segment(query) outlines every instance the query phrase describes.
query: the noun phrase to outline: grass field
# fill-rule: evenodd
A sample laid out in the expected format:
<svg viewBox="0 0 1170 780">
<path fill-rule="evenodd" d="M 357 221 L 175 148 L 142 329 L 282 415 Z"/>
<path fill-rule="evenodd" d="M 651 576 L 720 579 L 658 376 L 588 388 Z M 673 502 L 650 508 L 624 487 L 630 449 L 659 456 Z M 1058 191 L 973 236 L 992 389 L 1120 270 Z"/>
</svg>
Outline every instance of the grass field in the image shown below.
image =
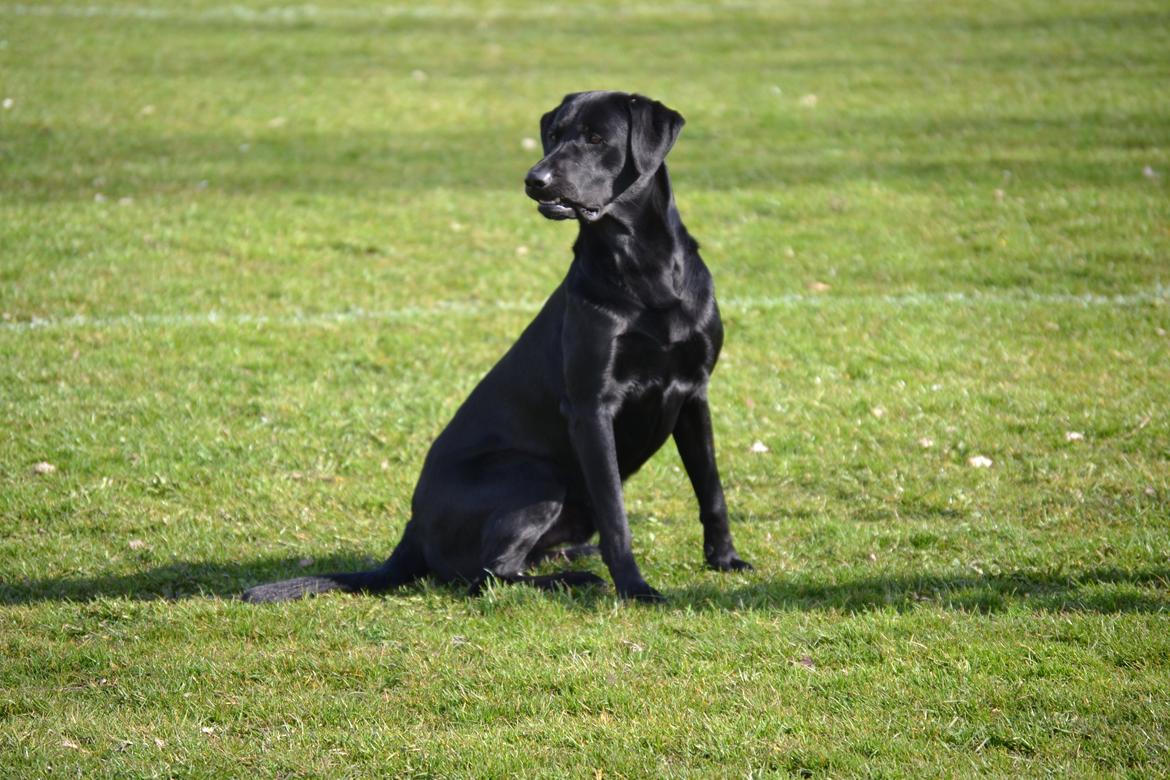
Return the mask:
<svg viewBox="0 0 1170 780">
<path fill-rule="evenodd" d="M 0 777 L 368 777 L 1154 776 L 1170 774 L 1170 73 L 1170 10 L 1164 2 L 814 2 L 387 5 L 49 2 L 0 3 Z M 567 92 L 590 88 L 633 89 L 663 100 L 689 119 L 670 161 L 680 208 L 714 274 L 725 313 L 728 346 L 710 388 L 719 450 L 738 548 L 757 568 L 745 576 L 705 571 L 695 502 L 670 445 L 626 486 L 636 553 L 667 606 L 626 606 L 607 591 L 552 595 L 506 586 L 477 599 L 433 584 L 381 598 L 329 597 L 260 609 L 233 599 L 248 584 L 382 558 L 398 538 L 427 445 L 565 272 L 574 228 L 541 219 L 521 189 L 539 116 Z"/>
</svg>

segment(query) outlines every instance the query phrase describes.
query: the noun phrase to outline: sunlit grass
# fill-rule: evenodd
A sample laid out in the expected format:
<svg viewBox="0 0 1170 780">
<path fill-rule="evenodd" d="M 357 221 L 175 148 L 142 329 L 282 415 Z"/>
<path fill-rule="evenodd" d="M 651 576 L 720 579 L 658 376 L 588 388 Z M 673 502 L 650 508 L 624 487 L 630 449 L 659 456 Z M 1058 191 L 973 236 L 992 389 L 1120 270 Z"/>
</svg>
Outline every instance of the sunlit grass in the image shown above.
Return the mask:
<svg viewBox="0 0 1170 780">
<path fill-rule="evenodd" d="M 258 5 L 0 4 L 0 775 L 15 776 L 890 776 L 1166 774 L 1170 769 L 1170 419 L 1170 145 L 1170 16 L 1157 2 L 646 5 Z M 382 598 L 330 597 L 260 609 L 232 600 L 246 586 L 272 578 L 353 566 L 388 554 L 406 521 L 414 481 L 430 441 L 564 273 L 574 230 L 541 219 L 520 190 L 539 116 L 568 92 L 597 87 L 644 91 L 689 119 L 670 163 L 680 207 L 715 276 L 727 326 L 727 348 L 710 390 L 736 542 L 756 571 L 726 576 L 702 568 L 697 508 L 669 445 L 626 486 L 636 551 L 649 581 L 671 599 L 664 608 L 629 608 L 604 591 L 554 595 L 505 586 L 477 599 L 431 584 Z"/>
</svg>

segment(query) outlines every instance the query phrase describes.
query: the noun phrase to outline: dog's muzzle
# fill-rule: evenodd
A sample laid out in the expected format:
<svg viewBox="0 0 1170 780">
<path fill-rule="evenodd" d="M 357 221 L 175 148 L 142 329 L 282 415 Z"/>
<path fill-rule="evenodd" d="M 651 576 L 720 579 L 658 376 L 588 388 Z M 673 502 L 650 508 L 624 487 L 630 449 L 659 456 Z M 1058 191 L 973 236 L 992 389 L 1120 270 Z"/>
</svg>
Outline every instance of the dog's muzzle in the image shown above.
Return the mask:
<svg viewBox="0 0 1170 780">
<path fill-rule="evenodd" d="M 538 211 L 548 219 L 563 220 L 577 216 L 587 221 L 595 220 L 600 215 L 600 209 L 590 208 L 554 193 L 552 185 L 554 178 L 551 170 L 544 166 L 542 162 L 533 167 L 525 178 L 525 190 L 527 195 L 538 203 Z"/>
</svg>

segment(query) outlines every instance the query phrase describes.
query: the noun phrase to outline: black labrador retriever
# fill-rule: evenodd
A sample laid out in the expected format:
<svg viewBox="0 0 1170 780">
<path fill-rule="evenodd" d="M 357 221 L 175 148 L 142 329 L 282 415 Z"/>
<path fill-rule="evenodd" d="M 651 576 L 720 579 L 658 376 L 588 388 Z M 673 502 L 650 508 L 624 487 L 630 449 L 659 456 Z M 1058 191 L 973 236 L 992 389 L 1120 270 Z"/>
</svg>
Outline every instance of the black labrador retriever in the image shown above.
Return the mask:
<svg viewBox="0 0 1170 780">
<path fill-rule="evenodd" d="M 643 96 L 617 92 L 573 93 L 540 120 L 544 156 L 525 176 L 526 191 L 547 219 L 578 219 L 579 233 L 567 276 L 512 347 L 478 384 L 430 449 L 413 497 L 411 518 L 396 549 L 383 565 L 371 571 L 305 577 L 252 587 L 243 596 L 251 602 L 279 601 L 327 591 L 383 591 L 429 575 L 443 581 L 466 581 L 476 593 L 489 578 L 548 587 L 601 583 L 593 573 L 570 571 L 536 577 L 523 573 L 540 560 L 598 550 L 585 545 L 597 532 L 601 554 L 621 597 L 646 601 L 663 599 L 644 579 L 633 556 L 621 485 L 673 435 L 698 500 L 707 563 L 717 570 L 750 569 L 734 548 L 716 459 L 706 390 L 724 338 L 711 277 L 677 211 L 664 161 L 685 122 L 680 114 Z"/>
</svg>

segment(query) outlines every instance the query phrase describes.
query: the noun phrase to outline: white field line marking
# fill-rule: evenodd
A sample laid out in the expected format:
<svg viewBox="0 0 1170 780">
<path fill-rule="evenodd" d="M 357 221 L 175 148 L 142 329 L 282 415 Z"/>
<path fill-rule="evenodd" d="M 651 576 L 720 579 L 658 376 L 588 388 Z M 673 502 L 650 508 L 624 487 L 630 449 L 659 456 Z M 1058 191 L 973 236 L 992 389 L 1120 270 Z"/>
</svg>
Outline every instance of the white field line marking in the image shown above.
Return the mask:
<svg viewBox="0 0 1170 780">
<path fill-rule="evenodd" d="M 244 313 L 133 314 L 106 316 L 77 315 L 68 317 L 35 318 L 27 321 L 0 322 L 0 332 L 22 332 L 49 329 L 83 329 L 102 330 L 126 327 L 185 327 L 243 325 L 286 327 L 323 326 L 369 321 L 407 321 L 438 317 L 470 318 L 505 312 L 534 313 L 541 307 L 541 302 L 523 301 L 512 302 L 438 302 L 424 306 L 408 306 L 377 310 L 354 309 L 332 312 L 265 315 Z M 1153 289 L 1114 295 L 1033 292 L 1028 290 L 1014 290 L 995 293 L 961 292 L 929 292 L 881 295 L 842 296 L 795 294 L 766 297 L 731 297 L 720 303 L 721 310 L 728 314 L 796 307 L 825 308 L 877 305 L 897 308 L 918 306 L 1049 305 L 1092 307 L 1128 307 L 1170 303 L 1170 288 L 1159 285 Z"/>
<path fill-rule="evenodd" d="M 37 5 L 24 3 L 0 4 L 0 15 L 40 17 L 105 18 L 153 20 L 182 20 L 235 21 L 247 23 L 294 24 L 317 21 L 346 20 L 366 21 L 397 18 L 484 19 L 516 17 L 535 18 L 597 18 L 606 16 L 685 15 L 709 16 L 715 13 L 732 11 L 763 12 L 770 10 L 768 5 L 748 2 L 682 3 L 617 5 L 611 6 L 585 3 L 564 5 L 548 4 L 520 11 L 490 5 L 480 6 L 457 3 L 447 4 L 388 4 L 366 8 L 321 8 L 310 3 L 254 8 L 236 4 L 199 9 L 172 8 L 164 6 L 123 4 L 100 5 L 66 4 Z"/>
</svg>

